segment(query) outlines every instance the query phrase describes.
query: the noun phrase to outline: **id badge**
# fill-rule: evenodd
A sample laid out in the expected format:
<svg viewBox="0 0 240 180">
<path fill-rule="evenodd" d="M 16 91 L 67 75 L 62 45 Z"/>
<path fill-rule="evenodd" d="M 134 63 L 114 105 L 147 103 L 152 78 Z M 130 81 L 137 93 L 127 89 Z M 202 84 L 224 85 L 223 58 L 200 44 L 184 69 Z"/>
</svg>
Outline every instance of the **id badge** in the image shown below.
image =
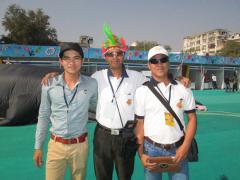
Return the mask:
<svg viewBox="0 0 240 180">
<path fill-rule="evenodd" d="M 172 116 L 173 115 L 167 112 L 165 112 L 165 124 L 169 126 L 172 126 L 173 128 L 174 124 L 174 117 Z"/>
<path fill-rule="evenodd" d="M 116 103 L 114 102 L 107 102 L 104 107 L 103 114 L 104 112 L 104 117 L 107 119 L 113 119 L 115 115 L 116 107 Z"/>
</svg>

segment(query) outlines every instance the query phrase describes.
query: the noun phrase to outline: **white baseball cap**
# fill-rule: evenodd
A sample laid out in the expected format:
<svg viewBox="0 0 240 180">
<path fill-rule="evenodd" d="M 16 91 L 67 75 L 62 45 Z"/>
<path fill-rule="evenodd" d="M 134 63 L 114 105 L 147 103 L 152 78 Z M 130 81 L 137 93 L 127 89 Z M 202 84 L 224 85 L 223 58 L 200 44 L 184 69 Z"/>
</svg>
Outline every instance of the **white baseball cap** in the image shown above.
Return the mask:
<svg viewBox="0 0 240 180">
<path fill-rule="evenodd" d="M 166 56 L 168 56 L 168 52 L 164 47 L 160 46 L 154 46 L 156 47 L 151 48 L 148 53 L 148 60 L 149 60 L 154 56 L 158 54 L 162 54 Z"/>
</svg>

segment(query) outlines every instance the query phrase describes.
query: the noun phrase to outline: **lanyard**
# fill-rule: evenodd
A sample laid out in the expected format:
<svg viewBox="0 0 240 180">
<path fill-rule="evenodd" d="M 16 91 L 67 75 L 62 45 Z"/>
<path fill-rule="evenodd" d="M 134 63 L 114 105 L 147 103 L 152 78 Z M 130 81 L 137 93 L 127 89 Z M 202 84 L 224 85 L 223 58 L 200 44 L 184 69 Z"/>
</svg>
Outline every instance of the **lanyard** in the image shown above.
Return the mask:
<svg viewBox="0 0 240 180">
<path fill-rule="evenodd" d="M 115 94 L 116 94 L 124 79 L 124 75 L 122 78 L 115 92 L 114 91 L 112 84 L 110 80 L 109 75 L 108 76 L 108 80 L 113 94 L 112 103 L 115 97 L 116 99 Z"/>
<path fill-rule="evenodd" d="M 170 85 L 169 95 L 169 99 L 167 100 L 166 97 L 165 97 L 160 89 L 156 83 L 156 86 L 158 90 L 161 94 L 163 98 L 167 101 L 168 101 L 170 105 L 171 93 L 171 87 L 173 86 Z"/>
<path fill-rule="evenodd" d="M 65 105 L 66 103 L 66 105 L 68 109 L 70 105 L 73 100 L 74 99 L 78 89 L 78 87 L 79 83 L 76 87 L 76 89 L 70 101 L 69 102 L 68 104 L 65 92 L 65 88 L 63 85 L 63 90 Z"/>
<path fill-rule="evenodd" d="M 111 102 L 113 103 L 114 97 L 115 99 L 116 105 L 119 115 L 122 127 L 124 127 L 121 114 L 120 111 L 117 101 L 115 94 L 116 94 L 124 79 L 124 76 L 122 76 L 122 78 L 114 94 L 114 90 L 112 84 L 110 80 L 109 75 L 108 76 L 108 80 L 113 94 L 113 98 Z"/>
</svg>

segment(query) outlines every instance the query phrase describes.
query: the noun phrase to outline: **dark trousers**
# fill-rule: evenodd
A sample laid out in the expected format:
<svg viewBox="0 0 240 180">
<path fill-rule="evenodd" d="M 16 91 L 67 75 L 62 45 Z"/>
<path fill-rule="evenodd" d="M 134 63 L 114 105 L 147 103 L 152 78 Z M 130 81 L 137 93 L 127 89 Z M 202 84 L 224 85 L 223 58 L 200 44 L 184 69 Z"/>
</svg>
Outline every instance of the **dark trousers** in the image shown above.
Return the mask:
<svg viewBox="0 0 240 180">
<path fill-rule="evenodd" d="M 233 93 L 235 90 L 237 93 L 238 89 L 238 84 L 237 83 L 233 83 L 233 87 L 232 89 Z"/>
<path fill-rule="evenodd" d="M 217 85 L 216 81 L 213 81 L 212 83 L 213 89 L 217 89 Z"/>
<path fill-rule="evenodd" d="M 225 88 L 226 93 L 227 92 L 231 90 L 230 83 L 225 83 L 226 87 Z"/>
<path fill-rule="evenodd" d="M 130 158 L 124 158 L 121 153 L 122 145 L 122 139 L 121 135 L 112 135 L 108 132 L 98 126 L 97 126 L 95 130 L 94 137 L 94 164 L 96 179 L 99 180 L 112 180 L 113 168 L 115 165 L 117 175 L 119 180 L 130 180 L 134 169 L 134 156 Z"/>
</svg>

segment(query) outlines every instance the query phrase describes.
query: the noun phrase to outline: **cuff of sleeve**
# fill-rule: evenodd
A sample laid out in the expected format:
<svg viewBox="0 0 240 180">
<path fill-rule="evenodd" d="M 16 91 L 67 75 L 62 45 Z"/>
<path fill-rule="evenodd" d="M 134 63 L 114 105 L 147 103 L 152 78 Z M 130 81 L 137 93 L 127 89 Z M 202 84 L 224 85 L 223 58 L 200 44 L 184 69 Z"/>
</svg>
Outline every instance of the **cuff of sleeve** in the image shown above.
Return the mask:
<svg viewBox="0 0 240 180">
<path fill-rule="evenodd" d="M 140 119 L 144 119 L 144 116 L 139 116 L 135 114 L 135 120 L 136 118 Z"/>
<path fill-rule="evenodd" d="M 186 113 L 193 113 L 197 111 L 194 109 L 190 110 L 183 111 Z"/>
<path fill-rule="evenodd" d="M 35 143 L 34 149 L 41 149 L 41 145 L 37 143 Z"/>
</svg>

